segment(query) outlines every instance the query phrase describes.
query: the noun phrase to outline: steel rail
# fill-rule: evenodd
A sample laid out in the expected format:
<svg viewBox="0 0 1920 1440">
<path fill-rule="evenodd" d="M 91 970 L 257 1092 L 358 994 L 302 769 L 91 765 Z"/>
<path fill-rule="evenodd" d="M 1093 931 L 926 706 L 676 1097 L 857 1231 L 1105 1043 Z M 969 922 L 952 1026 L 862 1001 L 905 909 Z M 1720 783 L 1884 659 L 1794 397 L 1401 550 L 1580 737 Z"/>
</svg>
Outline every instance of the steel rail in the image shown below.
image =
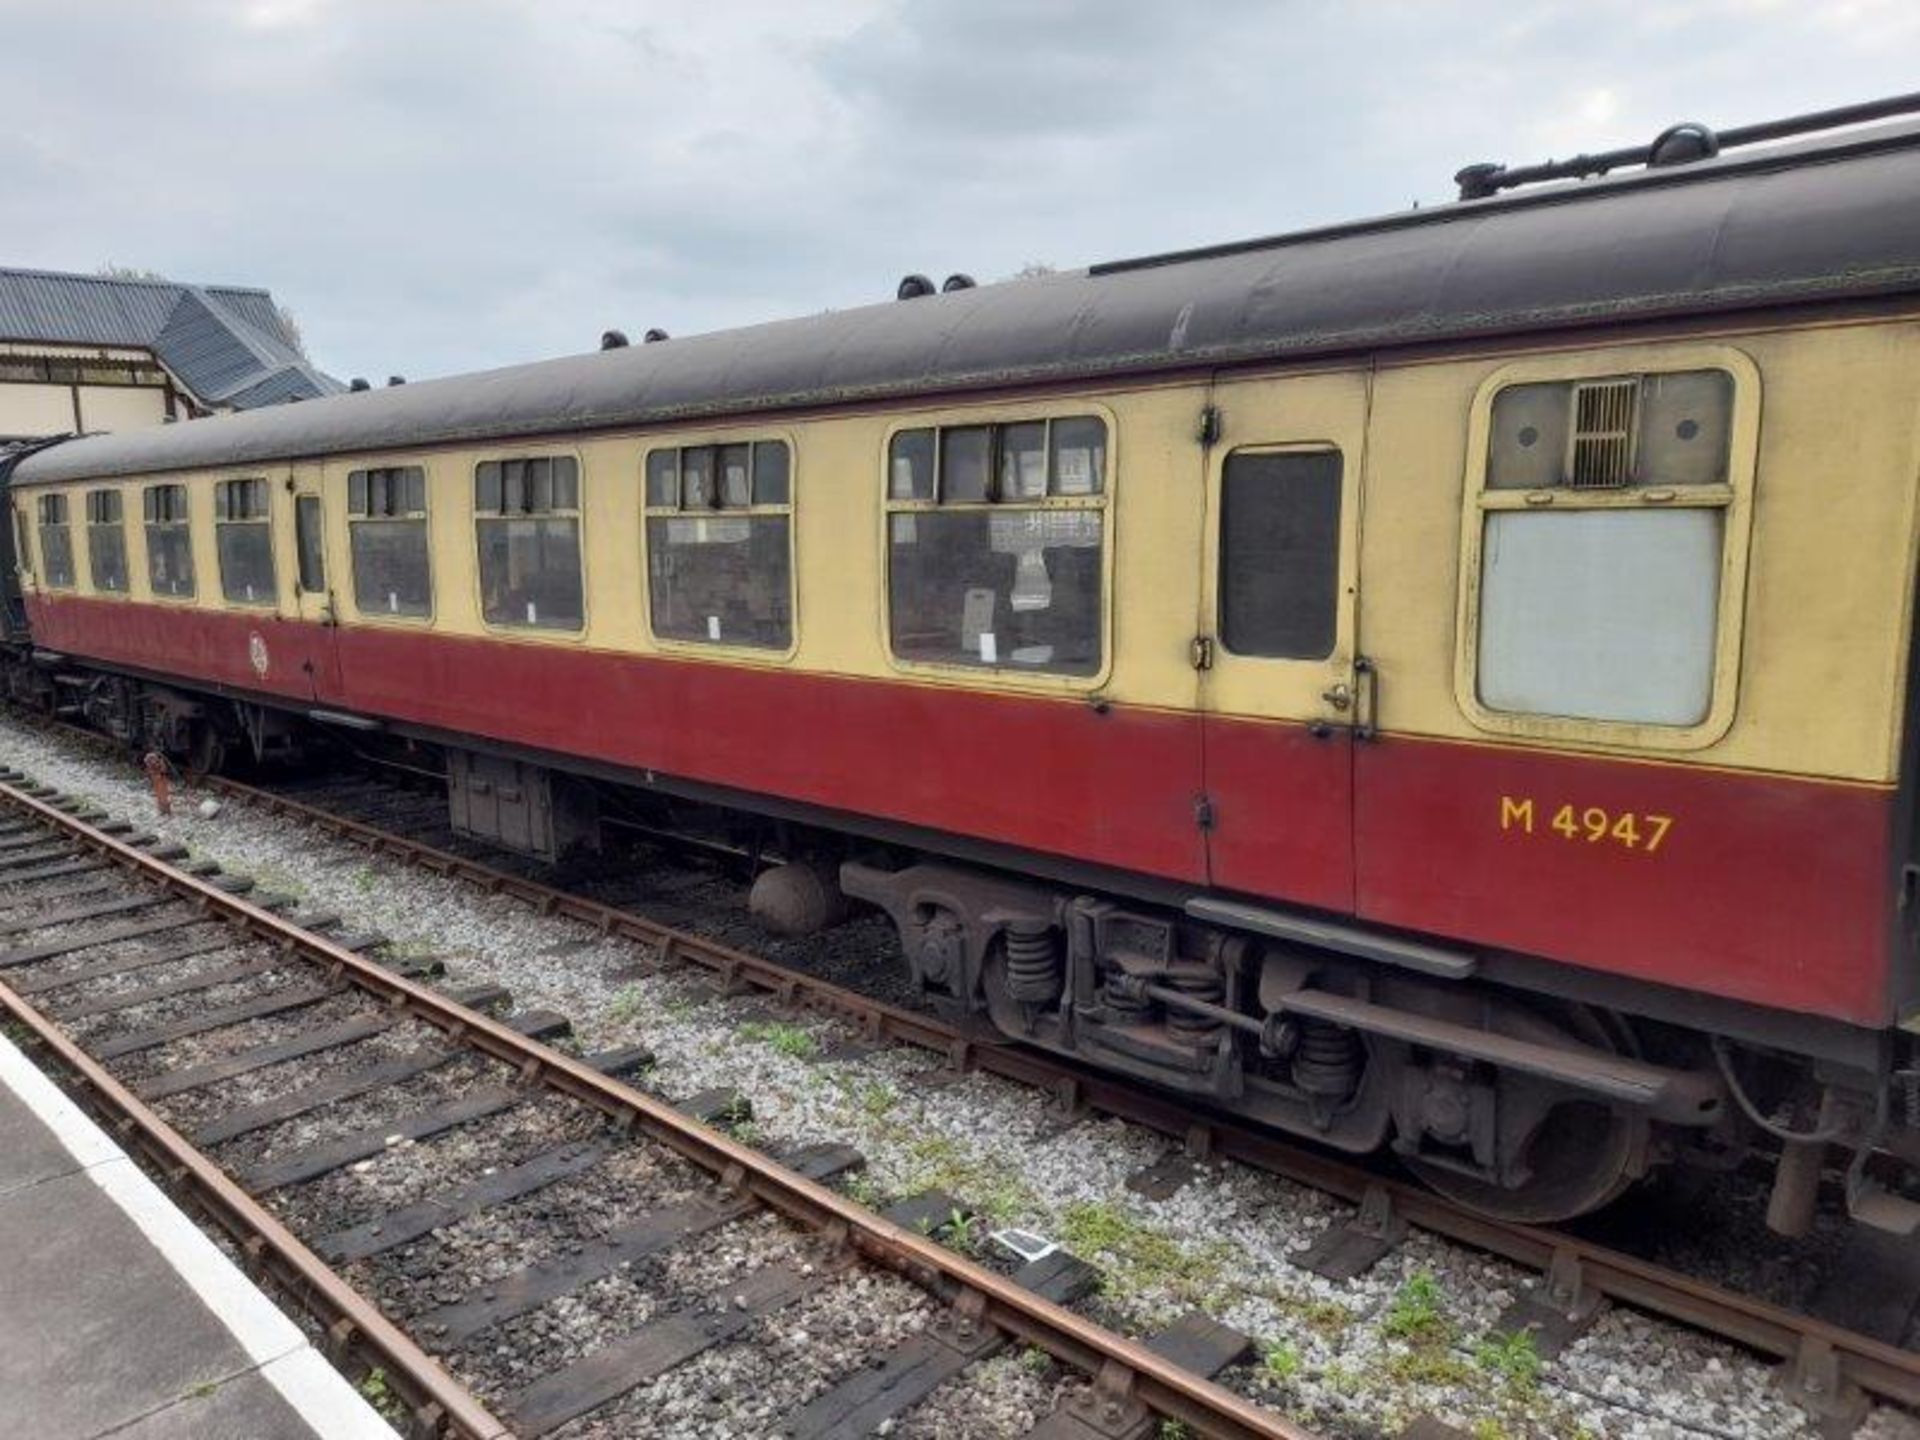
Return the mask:
<svg viewBox="0 0 1920 1440">
<path fill-rule="evenodd" d="M 1050 1092 L 1066 1105 L 1081 1104 L 1182 1139 L 1191 1151 L 1237 1160 L 1358 1204 L 1371 1191 L 1384 1193 L 1397 1213 L 1422 1229 L 1543 1273 L 1558 1263 L 1576 1262 L 1582 1286 L 1629 1306 L 1719 1336 L 1781 1361 L 1794 1361 L 1813 1349 L 1831 1349 L 1841 1376 L 1875 1397 L 1920 1408 L 1920 1355 L 1563 1232 L 1479 1215 L 1411 1182 L 1398 1181 L 1264 1131 L 1034 1049 L 972 1039 L 932 1016 L 901 1008 L 617 906 L 587 899 L 272 792 L 220 777 L 205 777 L 204 783 L 274 813 L 294 817 L 412 865 L 518 899 L 544 915 L 565 917 L 656 948 L 664 964 L 693 963 L 716 973 L 725 985 L 751 984 L 785 1003 L 854 1022 L 871 1038 L 896 1040 L 943 1053 L 955 1069 L 976 1068 Z"/>
<path fill-rule="evenodd" d="M 238 1243 L 249 1265 L 264 1267 L 310 1311 L 324 1317 L 328 1345 L 336 1354 L 353 1347 L 379 1361 L 412 1405 L 414 1423 L 430 1434 L 445 1427 L 470 1440 L 506 1440 L 512 1432 L 469 1391 L 311 1251 L 297 1237 L 33 1005 L 0 980 L 0 1006 L 116 1119 L 115 1133 L 132 1139 L 172 1182 L 184 1188 Z M 56 825 L 67 835 L 137 873 L 170 881 L 177 872 L 8 784 L 0 784 L 0 798 Z"/>
<path fill-rule="evenodd" d="M 563 1092 L 668 1145 L 730 1185 L 944 1296 L 968 1319 L 997 1326 L 1095 1378 L 1106 1392 L 1131 1394 L 1151 1410 L 1221 1440 L 1315 1440 L 1313 1433 L 1014 1283 L 1010 1279 L 901 1226 L 624 1083 L 352 952 L 238 896 L 165 863 L 9 783 L 0 783 L 0 799 L 117 863 L 153 878 L 206 909 L 385 1000 L 396 1011 L 435 1026 L 462 1043 L 518 1068 L 523 1081 Z M 386 1352 L 411 1375 L 428 1381 L 439 1368 L 282 1229 L 276 1247 L 345 1315 L 350 1302 L 355 1325 L 380 1323 Z M 155 1136 L 165 1135 L 174 1159 L 255 1227 L 278 1223 L 154 1116 Z M 140 1103 L 69 1041 L 59 1050 L 89 1068 L 82 1070 L 116 1109 Z M 481 1409 L 464 1433 L 490 1437 L 509 1433 Z M 34 1016 L 36 1030 L 50 1026 L 8 991 L 7 1009 Z"/>
</svg>

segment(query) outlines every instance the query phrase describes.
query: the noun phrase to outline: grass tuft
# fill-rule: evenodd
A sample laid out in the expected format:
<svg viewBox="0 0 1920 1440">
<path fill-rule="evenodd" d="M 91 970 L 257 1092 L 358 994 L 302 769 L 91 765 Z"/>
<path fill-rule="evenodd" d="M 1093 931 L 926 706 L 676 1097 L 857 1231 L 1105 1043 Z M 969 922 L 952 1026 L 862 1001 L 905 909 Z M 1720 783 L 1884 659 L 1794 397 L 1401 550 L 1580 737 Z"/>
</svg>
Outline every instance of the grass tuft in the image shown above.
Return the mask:
<svg viewBox="0 0 1920 1440">
<path fill-rule="evenodd" d="M 1529 1395 L 1536 1389 L 1543 1362 L 1538 1353 L 1532 1331 L 1522 1329 L 1506 1334 L 1495 1333 L 1483 1338 L 1475 1347 L 1474 1358 L 1480 1368 L 1501 1379 L 1512 1394 Z"/>
<path fill-rule="evenodd" d="M 1421 1271 L 1409 1278 L 1399 1289 L 1387 1309 L 1380 1328 L 1386 1335 L 1420 1344 L 1443 1344 L 1450 1338 L 1451 1327 L 1443 1311 L 1441 1289 L 1430 1272 Z"/>
<path fill-rule="evenodd" d="M 819 1041 L 809 1032 L 800 1026 L 785 1022 L 755 1021 L 742 1024 L 738 1030 L 742 1038 L 750 1042 L 766 1044 L 778 1053 L 797 1059 L 811 1059 L 820 1052 Z"/>
<path fill-rule="evenodd" d="M 1281 1341 L 1264 1348 L 1261 1360 L 1262 1369 L 1271 1380 L 1284 1384 L 1292 1380 L 1299 1371 L 1301 1360 L 1297 1349 L 1291 1342 Z"/>
<path fill-rule="evenodd" d="M 1089 1260 L 1104 1256 L 1109 1263 L 1108 1286 L 1121 1293 L 1142 1289 L 1160 1289 L 1190 1303 L 1202 1305 L 1218 1290 L 1232 1247 L 1217 1243 L 1188 1250 L 1169 1237 L 1133 1219 L 1117 1206 L 1106 1202 L 1080 1202 L 1067 1206 L 1060 1220 L 1062 1242 L 1077 1255 Z"/>
</svg>

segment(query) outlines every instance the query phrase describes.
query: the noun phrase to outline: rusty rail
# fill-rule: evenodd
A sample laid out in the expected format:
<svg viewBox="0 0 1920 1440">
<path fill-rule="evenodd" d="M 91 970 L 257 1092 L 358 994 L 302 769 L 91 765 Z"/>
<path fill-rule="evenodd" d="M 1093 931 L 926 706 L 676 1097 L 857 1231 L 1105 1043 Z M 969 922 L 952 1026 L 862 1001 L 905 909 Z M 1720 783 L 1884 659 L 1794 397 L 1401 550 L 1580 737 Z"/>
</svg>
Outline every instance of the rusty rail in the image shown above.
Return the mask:
<svg viewBox="0 0 1920 1440">
<path fill-rule="evenodd" d="M 264 1269 L 327 1325 L 327 1345 L 336 1360 L 350 1347 L 383 1366 L 410 1401 L 416 1426 L 428 1434 L 447 1428 L 471 1440 L 504 1440 L 512 1434 L 480 1401 L 304 1245 L 296 1236 L 31 1004 L 0 981 L 0 1007 L 116 1120 L 115 1134 L 130 1140 L 237 1241 L 250 1269 Z M 0 784 L 0 798 L 56 826 L 65 834 L 132 870 L 172 882 L 179 873 L 8 784 Z"/>
<path fill-rule="evenodd" d="M 898 1007 L 622 908 L 584 898 L 293 799 L 221 777 L 202 782 L 275 813 L 297 818 L 412 865 L 521 900 L 543 915 L 562 916 L 655 947 L 665 964 L 698 964 L 729 984 L 749 983 L 786 1003 L 856 1023 L 870 1038 L 897 1040 L 944 1054 L 956 1069 L 975 1068 L 1047 1091 L 1066 1104 L 1081 1104 L 1182 1139 L 1192 1151 L 1228 1157 L 1359 1204 L 1369 1191 L 1382 1191 L 1399 1214 L 1420 1228 L 1543 1273 L 1557 1261 L 1578 1263 L 1581 1284 L 1620 1303 L 1722 1337 L 1784 1362 L 1832 1354 L 1841 1383 L 1852 1381 L 1873 1397 L 1920 1408 L 1920 1355 L 1556 1230 L 1493 1219 L 1461 1208 L 1420 1186 L 1397 1181 L 1235 1120 L 1193 1108 L 1143 1087 L 1033 1049 L 973 1041 L 931 1016 Z"/>
<path fill-rule="evenodd" d="M 12 784 L 0 783 L 0 800 L 127 869 L 138 871 L 206 909 L 384 1000 L 389 1006 L 519 1070 L 525 1082 L 561 1091 L 645 1133 L 782 1213 L 837 1237 L 872 1261 L 905 1274 L 975 1316 L 1045 1350 L 1110 1388 L 1125 1389 L 1154 1412 L 1226 1440 L 1314 1440 L 1312 1433 L 1170 1362 L 1144 1346 L 1114 1334 L 925 1237 L 917 1235 L 626 1084 L 277 916 L 196 876 L 180 871 Z M 249 1253 L 269 1252 L 295 1276 L 299 1293 L 317 1295 L 338 1325 L 347 1325 L 465 1436 L 492 1437 L 509 1433 L 451 1378 L 207 1160 L 26 1003 L 0 983 L 0 1003 L 46 1040 L 105 1103 L 150 1136 L 170 1174 L 178 1173 L 224 1215 L 245 1228 Z"/>
</svg>

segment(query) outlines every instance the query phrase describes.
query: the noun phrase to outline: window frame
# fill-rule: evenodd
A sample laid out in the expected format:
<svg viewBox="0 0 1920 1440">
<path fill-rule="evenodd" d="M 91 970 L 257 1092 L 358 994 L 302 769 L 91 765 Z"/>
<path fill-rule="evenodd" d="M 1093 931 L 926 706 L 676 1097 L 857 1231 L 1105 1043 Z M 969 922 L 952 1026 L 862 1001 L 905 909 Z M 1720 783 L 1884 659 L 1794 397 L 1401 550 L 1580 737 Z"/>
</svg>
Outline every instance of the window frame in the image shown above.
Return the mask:
<svg viewBox="0 0 1920 1440">
<path fill-rule="evenodd" d="M 541 447 L 536 446 L 472 452 L 464 468 L 464 495 L 462 500 L 469 550 L 469 585 L 474 618 L 484 631 L 497 637 L 541 643 L 586 644 L 593 625 L 593 592 L 588 529 L 588 477 L 584 454 L 579 448 L 567 446 Z M 570 515 L 578 524 L 577 545 L 579 554 L 581 597 L 581 624 L 573 628 L 503 624 L 487 619 L 480 553 L 479 523 L 483 518 L 512 519 L 499 514 L 484 517 L 478 508 L 477 493 L 480 466 L 491 463 L 564 457 L 572 458 L 576 467 L 576 506 L 570 511 L 548 511 L 546 515 L 563 518 Z"/>
<path fill-rule="evenodd" d="M 72 492 L 64 489 L 38 491 L 33 498 L 33 521 L 37 584 L 43 590 L 79 593 L 80 561 L 75 552 L 72 516 Z M 65 532 L 67 544 L 67 575 L 64 582 L 56 582 L 47 563 L 44 534 L 51 524 Z M 46 520 L 46 501 L 58 498 L 62 507 L 62 520 L 55 522 Z"/>
<path fill-rule="evenodd" d="M 118 485 L 96 485 L 81 492 L 85 516 L 87 575 L 90 593 L 96 597 L 117 600 L 131 600 L 134 569 L 133 556 L 126 516 L 126 491 Z M 116 589 L 102 586 L 98 580 L 93 550 L 93 530 L 110 526 L 118 527 L 120 535 L 122 562 L 122 585 Z M 95 496 L 113 496 L 119 508 L 119 520 L 112 522 L 96 522 L 93 517 Z"/>
<path fill-rule="evenodd" d="M 345 589 L 350 598 L 354 616 L 358 621 L 407 627 L 433 627 L 439 618 L 438 589 L 440 570 L 434 526 L 434 467 L 423 458 L 356 458 L 342 470 L 342 508 L 346 524 Z M 383 610 L 372 610 L 362 607 L 358 591 L 353 542 L 355 525 L 415 523 L 415 516 L 356 516 L 351 503 L 351 478 L 354 473 L 421 469 L 424 508 L 417 519 L 423 524 L 426 541 L 428 608 L 426 614 L 398 614 Z M 475 546 L 474 557 L 475 583 L 478 587 L 478 518 L 469 489 L 468 506 Z M 331 588 L 337 600 L 342 588 L 336 579 Z"/>
<path fill-rule="evenodd" d="M 142 563 L 140 572 L 144 589 L 144 598 L 154 603 L 189 606 L 197 603 L 200 559 L 196 553 L 194 508 L 195 484 L 183 479 L 163 480 L 142 479 L 135 487 L 140 497 L 141 519 L 140 530 Z M 184 531 L 187 543 L 186 550 L 192 570 L 190 587 L 183 593 L 157 589 L 153 582 L 153 560 L 149 529 L 155 526 L 178 527 Z M 169 489 L 178 490 L 183 501 L 181 518 L 177 520 L 151 521 L 147 519 L 147 500 L 150 493 Z"/>
<path fill-rule="evenodd" d="M 1105 402 L 1077 398 L 1022 406 L 951 408 L 904 415 L 889 421 L 881 434 L 877 460 L 879 494 L 877 579 L 881 603 L 877 608 L 879 650 L 889 668 L 904 675 L 967 681 L 972 684 L 1019 691 L 1083 694 L 1100 691 L 1110 683 L 1115 660 L 1114 574 L 1119 544 L 1117 495 L 1121 431 L 1115 413 Z M 1100 581 L 1100 665 L 1087 675 L 906 658 L 895 653 L 892 637 L 891 530 L 896 513 L 1032 510 L 1091 510 L 1103 515 Z M 991 500 L 941 503 L 938 473 L 942 429 L 1011 425 L 1082 418 L 1099 419 L 1105 427 L 1105 469 L 1097 494 L 1037 497 L 1008 502 Z M 896 499 L 892 492 L 892 453 L 895 437 L 905 431 L 934 429 L 935 482 L 930 499 Z"/>
<path fill-rule="evenodd" d="M 1479 384 L 1471 405 L 1462 496 L 1454 676 L 1455 703 L 1475 728 L 1492 734 L 1603 747 L 1661 751 L 1703 750 L 1726 736 L 1737 709 L 1762 397 L 1760 369 L 1747 354 L 1729 345 L 1634 346 L 1519 361 L 1496 369 Z M 1696 723 L 1684 726 L 1503 711 L 1487 707 L 1478 696 L 1483 547 L 1487 516 L 1495 512 L 1640 510 L 1717 509 L 1724 515 L 1711 685 L 1706 714 Z M 1629 486 L 1624 488 L 1492 489 L 1487 480 L 1493 402 L 1501 390 L 1520 383 L 1566 383 L 1715 369 L 1732 378 L 1726 483 L 1718 485 Z"/>
<path fill-rule="evenodd" d="M 216 476 L 209 491 L 213 513 L 213 553 L 220 604 L 248 611 L 277 610 L 280 604 L 281 564 L 276 548 L 274 511 L 276 485 L 273 476 L 264 471 Z M 260 525 L 265 527 L 267 536 L 266 551 L 272 571 L 272 588 L 264 598 L 252 600 L 237 598 L 229 594 L 219 542 L 223 525 Z M 260 514 L 239 519 L 224 517 L 220 514 L 225 487 L 242 483 L 258 483 L 263 500 Z"/>
<path fill-rule="evenodd" d="M 798 654 L 801 638 L 799 536 L 797 505 L 801 448 L 793 431 L 778 429 L 740 432 L 704 432 L 684 437 L 667 435 L 644 443 L 639 454 L 639 531 L 641 607 L 647 638 L 661 651 L 691 656 L 768 664 L 790 664 Z M 726 640 L 712 641 L 660 635 L 655 625 L 652 598 L 652 559 L 649 522 L 654 519 L 706 515 L 728 517 L 784 516 L 787 520 L 789 639 L 785 647 L 752 646 Z M 656 452 L 774 443 L 784 444 L 788 453 L 787 498 L 783 504 L 761 504 L 752 500 L 753 458 L 749 451 L 749 505 L 742 507 L 685 508 L 684 482 L 676 462 L 676 507 L 654 506 L 648 493 L 648 465 Z"/>
</svg>

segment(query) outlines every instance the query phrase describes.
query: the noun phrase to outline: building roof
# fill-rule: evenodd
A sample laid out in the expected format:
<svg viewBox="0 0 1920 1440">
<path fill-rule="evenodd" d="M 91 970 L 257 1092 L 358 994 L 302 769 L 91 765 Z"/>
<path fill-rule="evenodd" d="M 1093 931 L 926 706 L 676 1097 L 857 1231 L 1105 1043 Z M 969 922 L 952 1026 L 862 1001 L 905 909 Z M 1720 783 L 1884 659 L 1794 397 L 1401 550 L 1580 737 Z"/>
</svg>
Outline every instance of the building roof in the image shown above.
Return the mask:
<svg viewBox="0 0 1920 1440">
<path fill-rule="evenodd" d="M 211 406 L 247 407 L 295 396 L 305 399 L 337 393 L 345 387 L 309 363 L 266 290 L 0 268 L 0 341 L 151 349 L 196 398 Z"/>
<path fill-rule="evenodd" d="M 1205 252 L 1166 256 L 249 412 L 179 425 L 83 439 L 25 459 L 15 476 L 24 482 L 242 465 L 256 462 L 655 423 L 1069 380 L 1082 382 L 1319 356 L 1363 354 L 1403 346 L 1824 301 L 1920 294 L 1920 124 L 1858 131 L 1825 141 L 1525 191 Z"/>
</svg>

